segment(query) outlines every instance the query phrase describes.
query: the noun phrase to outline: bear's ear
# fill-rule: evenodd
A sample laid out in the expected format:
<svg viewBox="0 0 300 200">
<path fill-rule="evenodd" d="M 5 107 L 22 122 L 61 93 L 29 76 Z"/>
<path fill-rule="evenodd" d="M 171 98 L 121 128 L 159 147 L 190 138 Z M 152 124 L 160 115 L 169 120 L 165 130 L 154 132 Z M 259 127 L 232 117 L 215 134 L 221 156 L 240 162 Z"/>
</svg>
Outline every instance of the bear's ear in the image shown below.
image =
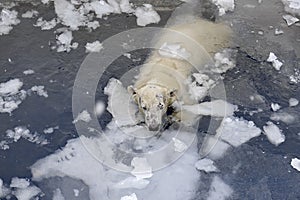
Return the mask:
<svg viewBox="0 0 300 200">
<path fill-rule="evenodd" d="M 135 88 L 131 85 L 127 87 L 127 90 L 130 95 L 131 95 L 135 102 L 139 102 L 136 100 L 138 100 L 138 96 Z"/>
<path fill-rule="evenodd" d="M 173 98 L 176 97 L 177 93 L 178 90 L 176 89 L 171 89 L 173 90 L 169 90 L 169 97 Z"/>
</svg>

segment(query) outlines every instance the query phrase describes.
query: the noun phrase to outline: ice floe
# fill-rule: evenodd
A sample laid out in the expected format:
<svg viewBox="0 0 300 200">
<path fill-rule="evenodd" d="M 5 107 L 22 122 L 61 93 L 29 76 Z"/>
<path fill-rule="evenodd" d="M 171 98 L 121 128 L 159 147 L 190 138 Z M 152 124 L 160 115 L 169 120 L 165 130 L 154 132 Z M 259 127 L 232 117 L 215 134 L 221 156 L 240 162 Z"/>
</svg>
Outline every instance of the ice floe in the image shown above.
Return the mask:
<svg viewBox="0 0 300 200">
<path fill-rule="evenodd" d="M 45 87 L 43 86 L 34 86 L 29 89 L 33 92 L 35 92 L 38 96 L 42 96 L 46 98 L 48 97 L 48 95 L 47 91 L 44 90 Z"/>
<path fill-rule="evenodd" d="M 289 106 L 292 107 L 297 106 L 299 104 L 299 100 L 295 98 L 290 98 L 289 101 Z"/>
<path fill-rule="evenodd" d="M 234 68 L 236 66 L 235 55 L 237 51 L 235 50 L 229 49 L 225 49 L 220 52 L 216 53 L 214 56 L 215 64 L 215 68 L 212 69 L 213 72 L 218 73 L 223 73 L 230 69 Z"/>
<path fill-rule="evenodd" d="M 300 160 L 297 158 L 293 158 L 291 161 L 291 166 L 298 171 L 300 171 Z"/>
<path fill-rule="evenodd" d="M 32 18 L 38 16 L 39 12 L 38 14 L 38 11 L 34 10 L 30 10 L 28 11 L 27 11 L 21 15 L 23 19 L 24 18 Z"/>
<path fill-rule="evenodd" d="M 35 73 L 34 70 L 30 69 L 23 71 L 23 74 L 28 75 L 34 74 Z"/>
<path fill-rule="evenodd" d="M 276 112 L 277 111 L 282 107 L 277 103 L 271 103 L 271 107 L 272 111 Z"/>
<path fill-rule="evenodd" d="M 8 143 L 11 143 L 16 142 L 21 138 L 22 138 L 30 142 L 35 143 L 41 145 L 49 144 L 48 143 L 47 139 L 44 138 L 44 136 L 36 132 L 35 133 L 31 133 L 31 131 L 25 127 L 23 126 L 16 126 L 13 130 L 9 129 L 6 132 L 6 136 L 8 139 Z"/>
<path fill-rule="evenodd" d="M 277 146 L 285 141 L 285 136 L 280 129 L 276 125 L 271 122 L 266 122 L 268 123 L 264 126 L 263 127 L 264 133 L 267 137 L 270 142 L 271 143 Z"/>
<path fill-rule="evenodd" d="M 195 164 L 196 169 L 200 171 L 203 171 L 207 173 L 214 172 L 219 172 L 219 169 L 214 165 L 214 161 L 207 158 L 204 158 L 200 160 Z"/>
<path fill-rule="evenodd" d="M 243 119 L 232 117 L 228 117 L 224 119 L 223 120 L 220 127 L 216 131 L 218 136 L 223 140 L 235 147 L 237 147 L 246 142 L 250 140 L 251 138 L 259 136 L 261 134 L 261 130 L 257 127 L 255 125 L 252 121 L 248 121 Z"/>
<path fill-rule="evenodd" d="M 10 185 L 11 188 L 27 188 L 30 184 L 29 180 L 22 178 L 21 178 L 16 177 L 12 178 Z"/>
<path fill-rule="evenodd" d="M 279 71 L 283 64 L 282 62 L 278 60 L 277 56 L 272 52 L 270 52 L 268 59 L 267 57 L 267 62 L 273 63 L 272 64 L 272 65 L 275 69 Z"/>
<path fill-rule="evenodd" d="M 152 172 L 152 168 L 149 164 L 146 158 L 144 158 L 134 157 L 131 162 L 131 166 L 134 168 L 131 172 L 131 174 L 135 176 L 137 179 L 141 179 L 150 178 L 153 176 Z"/>
<path fill-rule="evenodd" d="M 87 43 L 85 46 L 86 50 L 86 52 L 100 52 L 103 47 L 102 42 L 101 44 L 98 40 L 91 43 Z"/>
<path fill-rule="evenodd" d="M 39 17 L 34 25 L 36 27 L 41 27 L 41 30 L 48 30 L 52 29 L 57 25 L 58 21 L 56 18 L 53 18 L 53 19 L 49 21 L 43 20 L 43 19 L 41 16 L 40 19 Z"/>
<path fill-rule="evenodd" d="M 57 48 L 57 52 L 70 52 L 72 48 L 73 49 L 76 49 L 78 47 L 78 43 L 76 42 L 75 42 L 71 44 L 72 40 L 73 40 L 72 31 L 65 29 L 57 31 L 58 35 L 56 36 L 57 42 L 56 40 Z"/>
<path fill-rule="evenodd" d="M 296 118 L 295 116 L 286 112 L 279 112 L 277 113 L 273 113 L 270 118 L 272 120 L 277 121 L 281 121 L 287 124 L 293 124 L 291 123 L 295 122 Z"/>
<path fill-rule="evenodd" d="M 160 21 L 160 17 L 158 13 L 154 10 L 151 4 L 144 4 L 143 7 L 140 7 L 136 8 L 135 13 L 136 18 L 137 16 L 137 25 L 141 26 L 145 26 L 149 24 L 156 23 L 158 23 Z"/>
<path fill-rule="evenodd" d="M 53 192 L 53 196 L 52 200 L 65 200 L 65 199 L 60 189 L 58 188 Z"/>
<path fill-rule="evenodd" d="M 121 199 L 119 200 L 138 200 L 138 199 L 135 193 L 130 194 L 128 197 L 128 195 L 121 197 Z"/>
<path fill-rule="evenodd" d="M 186 144 L 180 140 L 176 138 L 172 138 L 174 145 L 174 150 L 178 152 L 183 152 L 188 148 Z"/>
<path fill-rule="evenodd" d="M 299 22 L 299 19 L 291 15 L 284 15 L 282 16 L 283 18 L 286 22 L 288 26 L 290 26 L 296 23 L 297 22 Z"/>
<path fill-rule="evenodd" d="M 1 11 L 0 16 L 0 36 L 3 35 L 7 34 L 13 29 L 13 25 L 16 25 L 20 23 L 20 20 L 17 18 L 18 12 L 14 10 L 9 10 L 5 8 L 4 7 Z"/>
<path fill-rule="evenodd" d="M 10 192 L 10 190 L 6 187 L 5 187 L 2 179 L 0 177 L 0 198 L 3 198 L 7 196 Z"/>
<path fill-rule="evenodd" d="M 284 8 L 286 12 L 300 16 L 300 1 L 298 0 L 282 0 L 283 3 L 285 7 Z"/>
</svg>

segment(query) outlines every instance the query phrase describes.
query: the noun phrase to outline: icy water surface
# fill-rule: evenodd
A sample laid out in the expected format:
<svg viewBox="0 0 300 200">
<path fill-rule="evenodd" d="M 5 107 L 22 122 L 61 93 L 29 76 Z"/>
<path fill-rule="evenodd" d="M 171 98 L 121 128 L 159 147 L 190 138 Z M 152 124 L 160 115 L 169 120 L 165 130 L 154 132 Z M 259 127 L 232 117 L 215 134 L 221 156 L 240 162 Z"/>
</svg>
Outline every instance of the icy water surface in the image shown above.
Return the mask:
<svg viewBox="0 0 300 200">
<path fill-rule="evenodd" d="M 196 140 L 182 157 L 172 165 L 154 173 L 151 178 L 139 179 L 128 173 L 121 173 L 99 163 L 83 146 L 82 142 L 97 150 L 97 146 L 103 144 L 100 139 L 80 138 L 73 122 L 72 103 L 72 91 L 77 72 L 87 55 L 85 47 L 87 42 L 102 41 L 120 32 L 138 27 L 135 16 L 131 14 L 111 14 L 105 19 L 98 19 L 100 27 L 90 32 L 82 27 L 73 32 L 73 42 L 78 42 L 78 48 L 65 52 L 58 52 L 50 47 L 56 46 L 55 30 L 64 26 L 60 24 L 48 31 L 41 31 L 40 27 L 33 27 L 39 17 L 50 21 L 55 15 L 53 3 L 48 4 L 21 2 L 14 7 L 21 22 L 13 27 L 9 34 L 0 36 L 0 84 L 18 78 L 23 84 L 18 94 L 11 94 L 12 98 L 22 101 L 14 111 L 0 113 L 0 180 L 0 199 L 27 199 L 21 188 L 31 194 L 36 193 L 37 199 L 120 199 L 125 196 L 132 196 L 126 199 L 135 199 L 133 193 L 140 199 L 192 199 L 196 200 L 209 199 L 292 199 L 300 199 L 299 185 L 300 179 L 299 172 L 291 164 L 292 158 L 300 158 L 300 105 L 291 106 L 291 97 L 300 100 L 300 23 L 288 26 L 282 18 L 286 13 L 281 1 L 264 0 L 260 3 L 256 1 L 244 0 L 235 2 L 234 10 L 217 19 L 230 23 L 234 33 L 232 49 L 234 53 L 235 67 L 223 74 L 223 81 L 226 91 L 226 101 L 238 107 L 234 115 L 223 121 L 224 133 L 221 141 L 208 156 L 210 160 L 208 166 L 209 170 L 196 170 L 202 167 L 201 163 L 195 166 L 201 155 L 206 155 L 209 142 L 213 140 L 216 133 L 221 133 L 222 129 L 212 130 L 208 127 L 212 120 L 220 123 L 220 118 L 205 116 L 199 121 Z M 142 64 L 150 53 L 151 49 L 146 49 L 131 52 L 131 57 L 122 56 L 113 62 L 100 78 L 95 98 L 108 105 L 108 95 L 103 90 L 111 78 L 121 79 L 124 73 Z M 112 141 L 116 142 L 120 148 L 128 149 L 137 144 L 145 145 L 126 136 L 119 138 L 121 132 L 111 120 L 114 116 L 106 110 L 98 119 L 102 129 L 109 125 L 106 132 Z M 165 6 L 159 1 L 150 1 L 159 6 L 160 23 L 149 25 L 155 27 L 164 27 L 176 6 L 168 1 Z M 166 145 L 169 141 L 173 141 L 176 148 L 184 148 L 173 139 L 172 130 L 169 134 L 148 141 L 147 150 Z M 208 18 L 217 15 L 216 7 L 206 1 L 202 1 L 204 6 L 200 9 L 203 15 Z M 267 60 L 272 51 L 283 64 L 280 70 L 276 70 Z M 134 159 L 117 152 L 115 158 L 128 167 Z M 38 10 L 39 16 L 31 19 L 21 18 L 21 14 L 31 9 Z M 29 186 L 20 185 L 16 187 L 11 185 L 13 177 L 26 178 Z M 143 131 L 139 126 L 134 129 L 127 129 L 129 133 Z M 280 130 L 278 134 L 274 128 L 269 121 L 276 125 Z M 38 93 L 33 86 L 44 86 Z M 9 129 L 15 134 L 12 138 L 8 138 Z M 19 140 L 16 135 L 18 131 L 24 134 Z M 29 69 L 34 70 L 33 74 L 22 73 Z M 282 30 L 283 34 L 275 34 L 275 29 Z M 23 100 L 21 89 L 27 94 Z M 276 104 L 281 107 L 275 112 Z"/>
</svg>

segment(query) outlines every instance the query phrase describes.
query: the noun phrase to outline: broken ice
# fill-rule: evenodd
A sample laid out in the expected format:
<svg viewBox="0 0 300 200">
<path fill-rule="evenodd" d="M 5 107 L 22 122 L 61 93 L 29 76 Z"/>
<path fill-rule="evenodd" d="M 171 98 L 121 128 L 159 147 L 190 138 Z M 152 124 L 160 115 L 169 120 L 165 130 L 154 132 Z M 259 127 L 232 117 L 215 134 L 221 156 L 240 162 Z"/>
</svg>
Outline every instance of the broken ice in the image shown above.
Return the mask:
<svg viewBox="0 0 300 200">
<path fill-rule="evenodd" d="M 285 141 L 285 136 L 282 132 L 276 125 L 271 122 L 267 122 L 267 125 L 263 126 L 264 133 L 267 137 L 270 142 L 276 146 L 277 146 L 283 142 Z"/>
<path fill-rule="evenodd" d="M 144 4 L 144 6 L 142 7 L 138 7 L 135 12 L 135 16 L 137 17 L 137 24 L 140 26 L 145 26 L 149 24 L 156 23 L 158 23 L 160 21 L 160 17 L 158 13 L 154 10 L 151 4 Z"/>
</svg>

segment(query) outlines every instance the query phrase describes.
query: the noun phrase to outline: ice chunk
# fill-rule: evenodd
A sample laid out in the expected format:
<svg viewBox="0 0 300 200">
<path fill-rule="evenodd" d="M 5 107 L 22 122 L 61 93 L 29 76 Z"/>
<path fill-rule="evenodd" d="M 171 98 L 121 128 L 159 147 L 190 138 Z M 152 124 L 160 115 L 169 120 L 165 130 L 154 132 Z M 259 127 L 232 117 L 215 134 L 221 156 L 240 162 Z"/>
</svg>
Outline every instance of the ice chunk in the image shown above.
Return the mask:
<svg viewBox="0 0 300 200">
<path fill-rule="evenodd" d="M 279 112 L 281 113 L 273 113 L 270 118 L 272 120 L 277 121 L 281 121 L 287 124 L 291 124 L 291 123 L 295 122 L 295 118 L 296 120 L 295 116 L 292 115 L 288 113 L 284 112 Z"/>
<path fill-rule="evenodd" d="M 290 26 L 294 24 L 299 21 L 299 19 L 291 15 L 284 15 L 282 16 L 283 18 L 286 22 L 288 26 Z"/>
<path fill-rule="evenodd" d="M 236 51 L 231 49 L 224 49 L 223 51 L 219 52 L 214 55 L 215 65 L 216 68 L 213 68 L 212 71 L 216 73 L 224 73 L 228 70 L 234 68 L 236 64 L 234 57 L 235 57 Z"/>
<path fill-rule="evenodd" d="M 53 196 L 52 200 L 65 200 L 65 199 L 60 189 L 58 188 L 53 192 Z"/>
<path fill-rule="evenodd" d="M 23 74 L 28 75 L 36 73 L 33 71 L 35 70 L 30 69 L 23 71 Z"/>
<path fill-rule="evenodd" d="M 189 93 L 191 97 L 197 101 L 199 101 L 203 99 L 208 93 L 211 88 L 215 85 L 215 81 L 214 81 L 207 76 L 207 75 L 199 73 L 194 73 L 187 81 Z M 192 79 L 194 78 L 195 80 L 193 81 Z"/>
<path fill-rule="evenodd" d="M 299 104 L 299 100 L 298 100 L 295 98 L 290 98 L 289 101 L 289 106 L 292 107 L 297 106 Z"/>
<path fill-rule="evenodd" d="M 198 161 L 197 162 L 195 165 L 196 169 L 200 171 L 203 171 L 207 173 L 213 172 L 217 172 L 219 171 L 217 167 L 214 165 L 214 161 L 211 160 L 207 158 L 204 158 Z"/>
<path fill-rule="evenodd" d="M 30 184 L 30 183 L 27 179 L 15 177 L 13 178 L 12 178 L 10 186 L 12 188 L 27 188 Z"/>
<path fill-rule="evenodd" d="M 98 100 L 95 106 L 95 113 L 98 117 L 102 115 L 105 110 L 106 107 L 104 103 L 105 102 L 99 101 Z"/>
<path fill-rule="evenodd" d="M 224 181 L 217 176 L 215 176 L 212 181 L 209 192 L 207 200 L 224 200 L 228 198 L 232 195 L 233 191 Z"/>
<path fill-rule="evenodd" d="M 130 194 L 132 195 L 120 197 L 122 198 L 119 200 L 138 200 L 138 199 L 135 193 Z"/>
<path fill-rule="evenodd" d="M 83 111 L 79 113 L 77 117 L 73 120 L 73 123 L 77 123 L 78 121 L 89 122 L 91 121 L 91 117 L 87 110 L 83 110 Z"/>
<path fill-rule="evenodd" d="M 182 152 L 186 150 L 187 149 L 187 145 L 185 143 L 178 139 L 173 137 L 172 139 L 174 144 L 174 150 L 177 152 Z"/>
<path fill-rule="evenodd" d="M 50 134 L 54 132 L 54 130 L 60 128 L 57 126 L 53 127 L 50 127 L 43 130 L 44 133 L 46 134 Z"/>
<path fill-rule="evenodd" d="M 0 141 L 0 148 L 1 150 L 5 150 L 9 149 L 9 146 L 7 141 L 3 140 L 4 141 Z"/>
<path fill-rule="evenodd" d="M 223 140 L 227 142 L 235 147 L 237 147 L 246 142 L 250 140 L 251 138 L 259 136 L 261 134 L 261 130 L 255 126 L 255 125 L 252 121 L 248 121 L 241 119 L 232 117 L 228 117 L 224 119 L 223 120 L 220 126 L 216 131 L 218 136 Z"/>
<path fill-rule="evenodd" d="M 217 117 L 221 117 L 232 116 L 237 109 L 237 106 L 231 104 L 223 100 L 213 100 L 215 101 L 208 102 L 204 102 L 199 104 L 193 105 L 184 105 L 183 104 L 182 109 L 198 115 L 207 115 Z"/>
<path fill-rule="evenodd" d="M 86 52 L 100 52 L 101 48 L 102 50 L 103 48 L 102 42 L 101 44 L 98 40 L 91 43 L 87 43 L 85 46 L 86 50 Z"/>
<path fill-rule="evenodd" d="M 120 8 L 123 13 L 132 13 L 134 12 L 133 5 L 128 1 L 130 0 L 121 0 L 120 3 Z"/>
<path fill-rule="evenodd" d="M 108 15 L 114 12 L 115 11 L 114 7 L 102 0 L 98 1 L 94 1 L 90 3 L 91 9 L 92 10 L 95 12 L 98 18 L 102 18 L 103 16 Z"/>
<path fill-rule="evenodd" d="M 4 83 L 0 83 L 0 96 L 7 95 L 13 95 L 17 94 L 23 85 L 23 83 L 18 79 L 12 79 Z"/>
<path fill-rule="evenodd" d="M 161 56 L 170 58 L 174 58 L 182 60 L 187 60 L 191 55 L 191 53 L 189 52 L 179 44 L 175 43 L 169 43 L 171 44 L 165 43 L 160 47 L 160 49 L 158 51 Z"/>
<path fill-rule="evenodd" d="M 75 6 L 66 0 L 54 0 L 55 11 L 62 24 L 67 26 L 71 28 L 71 30 L 79 30 L 77 29 L 81 26 L 84 26 L 87 20 L 86 16 L 85 16 L 76 9 Z"/>
<path fill-rule="evenodd" d="M 284 33 L 283 30 L 276 28 L 274 32 L 275 35 L 279 35 Z"/>
<path fill-rule="evenodd" d="M 49 21 L 43 20 L 43 18 L 41 17 L 37 19 L 36 24 L 33 25 L 36 27 L 41 27 L 41 30 L 49 30 L 53 28 L 57 25 L 58 21 L 56 18 L 53 18 L 53 19 Z"/>
<path fill-rule="evenodd" d="M 10 190 L 4 186 L 2 179 L 0 177 L 0 198 L 3 198 L 10 193 Z"/>
<path fill-rule="evenodd" d="M 13 192 L 13 193 L 16 197 L 18 200 L 30 200 L 34 197 L 36 197 L 40 192 L 41 194 L 41 190 L 38 187 L 34 186 L 30 186 L 26 188 L 21 188 L 14 191 Z"/>
<path fill-rule="evenodd" d="M 283 142 L 285 141 L 285 136 L 282 132 L 276 125 L 271 122 L 267 122 L 267 125 L 265 126 L 263 126 L 264 133 L 267 137 L 269 141 L 273 144 L 277 146 Z"/>
<path fill-rule="evenodd" d="M 149 178 L 153 176 L 152 172 L 152 168 L 148 163 L 146 158 L 138 157 L 134 157 L 131 162 L 131 166 L 135 168 L 131 171 L 131 174 L 135 176 L 136 178 L 140 179 Z"/>
<path fill-rule="evenodd" d="M 0 36 L 3 35 L 7 34 L 13 29 L 12 25 L 16 25 L 20 23 L 20 21 L 21 20 L 17 19 L 18 12 L 14 10 L 11 11 L 5 8 L 3 8 L 0 14 Z"/>
<path fill-rule="evenodd" d="M 64 30 L 63 32 L 56 36 L 57 42 L 56 40 L 57 46 L 57 52 L 64 52 L 62 51 L 70 52 L 72 48 L 73 49 L 76 49 L 78 47 L 78 43 L 75 43 L 75 42 L 71 44 L 71 43 L 73 39 L 72 32 L 68 30 Z"/>
<path fill-rule="evenodd" d="M 48 95 L 47 91 L 44 90 L 44 86 L 35 86 L 31 87 L 30 91 L 31 89 L 31 91 L 36 93 L 37 95 L 42 96 L 46 98 L 48 97 Z"/>
<path fill-rule="evenodd" d="M 80 192 L 78 189 L 73 189 L 74 195 L 76 197 L 78 197 Z"/>
<path fill-rule="evenodd" d="M 300 1 L 298 0 L 282 0 L 282 1 L 285 6 L 284 8 L 286 12 L 300 16 Z"/>
<path fill-rule="evenodd" d="M 13 142 L 17 142 L 20 138 L 23 138 L 28 141 L 34 143 L 42 145 L 48 144 L 48 141 L 41 135 L 35 132 L 34 134 L 30 133 L 30 130 L 25 127 L 21 126 L 18 126 L 13 129 L 15 130 L 10 130 L 10 129 L 6 131 L 6 135 L 8 138 L 13 140 Z"/>
<path fill-rule="evenodd" d="M 291 161 L 291 166 L 298 171 L 300 171 L 300 160 L 297 158 L 293 158 Z"/>
<path fill-rule="evenodd" d="M 276 55 L 272 52 L 271 51 L 267 60 L 267 62 L 271 62 L 274 68 L 279 71 L 281 67 L 283 64 L 283 63 L 278 60 Z"/>
<path fill-rule="evenodd" d="M 123 189 L 124 188 L 133 188 L 142 189 L 146 187 L 146 186 L 151 182 L 145 179 L 142 179 L 134 177 L 129 177 L 117 183 L 115 186 L 117 188 Z"/>
<path fill-rule="evenodd" d="M 22 18 L 31 18 L 35 17 L 39 14 L 38 11 L 34 10 L 30 10 L 22 14 Z"/>
<path fill-rule="evenodd" d="M 143 7 L 140 7 L 136 8 L 136 9 L 135 13 L 134 13 L 137 18 L 137 25 L 141 26 L 145 26 L 149 24 L 156 23 L 158 23 L 160 21 L 160 17 L 158 13 L 154 10 L 151 4 L 143 4 Z"/>
<path fill-rule="evenodd" d="M 219 11 L 219 16 L 221 16 L 225 14 L 226 12 L 230 11 L 234 11 L 235 6 L 234 4 L 234 0 L 212 0 L 213 3 L 218 7 Z"/>
<path fill-rule="evenodd" d="M 279 104 L 275 103 L 271 103 L 271 107 L 274 112 L 278 111 L 281 107 Z"/>
</svg>

